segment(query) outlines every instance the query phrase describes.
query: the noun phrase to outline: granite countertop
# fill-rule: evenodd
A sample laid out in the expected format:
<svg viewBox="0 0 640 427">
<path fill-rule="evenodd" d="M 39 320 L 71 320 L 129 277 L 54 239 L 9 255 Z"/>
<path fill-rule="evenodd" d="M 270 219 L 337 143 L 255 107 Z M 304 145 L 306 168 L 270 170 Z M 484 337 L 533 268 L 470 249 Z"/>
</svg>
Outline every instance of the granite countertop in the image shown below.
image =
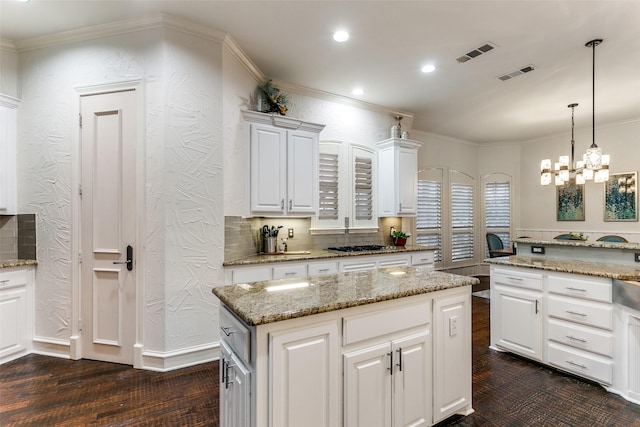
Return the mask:
<svg viewBox="0 0 640 427">
<path fill-rule="evenodd" d="M 407 246 L 403 247 L 388 246 L 384 249 L 372 251 L 348 252 L 344 252 L 328 250 L 293 251 L 291 252 L 271 255 L 267 254 L 258 254 L 243 258 L 223 262 L 224 267 L 252 265 L 279 262 L 296 261 L 315 260 L 329 258 L 350 257 L 368 255 L 390 254 L 432 250 L 437 248 L 422 246 Z"/>
<path fill-rule="evenodd" d="M 485 262 L 492 264 L 529 268 L 568 273 L 579 274 L 609 278 L 623 280 L 636 280 L 640 279 L 640 265 L 636 266 L 597 262 L 560 259 L 548 259 L 532 257 L 516 256 L 510 256 L 508 257 L 502 257 L 486 259 Z"/>
<path fill-rule="evenodd" d="M 535 245 L 544 245 L 567 246 L 579 247 L 598 248 L 623 249 L 640 250 L 640 244 L 630 242 L 626 243 L 622 242 L 593 241 L 583 240 L 542 240 L 527 238 L 517 238 L 513 240 L 516 243 Z"/>
<path fill-rule="evenodd" d="M 36 265 L 38 264 L 37 260 L 24 260 L 16 259 L 14 260 L 4 260 L 0 261 L 0 268 L 7 268 L 25 266 L 32 265 Z"/>
<path fill-rule="evenodd" d="M 248 325 L 255 326 L 326 312 L 447 289 L 478 284 L 479 280 L 475 278 L 434 271 L 430 268 L 401 266 L 381 269 L 293 279 L 276 280 L 226 286 L 214 288 L 213 293 Z"/>
</svg>

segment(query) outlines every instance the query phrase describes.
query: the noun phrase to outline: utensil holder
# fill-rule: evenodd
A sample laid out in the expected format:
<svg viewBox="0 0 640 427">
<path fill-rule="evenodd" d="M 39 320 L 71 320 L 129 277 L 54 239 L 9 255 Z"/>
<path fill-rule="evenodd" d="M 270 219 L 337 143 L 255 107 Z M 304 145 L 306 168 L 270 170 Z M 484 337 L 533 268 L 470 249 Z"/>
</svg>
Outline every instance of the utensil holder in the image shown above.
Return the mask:
<svg viewBox="0 0 640 427">
<path fill-rule="evenodd" d="M 264 237 L 263 242 L 263 252 L 266 253 L 276 253 L 277 249 L 277 237 Z"/>
</svg>

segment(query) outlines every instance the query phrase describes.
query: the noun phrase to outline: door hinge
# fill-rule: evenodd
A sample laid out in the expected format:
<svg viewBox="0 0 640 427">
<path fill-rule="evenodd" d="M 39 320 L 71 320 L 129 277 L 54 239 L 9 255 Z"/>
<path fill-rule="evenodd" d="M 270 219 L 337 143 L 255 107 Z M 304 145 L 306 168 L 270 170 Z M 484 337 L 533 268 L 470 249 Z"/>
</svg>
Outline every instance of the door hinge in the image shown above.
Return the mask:
<svg viewBox="0 0 640 427">
<path fill-rule="evenodd" d="M 83 322 L 81 318 L 78 322 L 78 330 L 81 331 L 83 330 Z"/>
<path fill-rule="evenodd" d="M 81 197 L 82 195 L 82 187 L 81 183 L 78 187 L 78 192 Z"/>
<path fill-rule="evenodd" d="M 81 265 L 82 261 L 82 255 L 80 252 L 78 255 L 78 261 Z"/>
<path fill-rule="evenodd" d="M 79 114 L 79 127 L 82 128 L 82 116 L 83 115 Z"/>
</svg>

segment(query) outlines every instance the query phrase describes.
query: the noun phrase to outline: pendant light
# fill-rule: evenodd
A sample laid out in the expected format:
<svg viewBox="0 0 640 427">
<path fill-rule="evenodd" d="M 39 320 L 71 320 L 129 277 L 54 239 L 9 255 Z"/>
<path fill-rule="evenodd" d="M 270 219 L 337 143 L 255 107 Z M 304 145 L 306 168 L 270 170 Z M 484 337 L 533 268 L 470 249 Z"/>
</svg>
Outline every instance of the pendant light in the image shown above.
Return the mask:
<svg viewBox="0 0 640 427">
<path fill-rule="evenodd" d="M 585 184 L 585 179 L 583 174 L 584 166 L 584 161 L 579 161 L 574 164 L 575 143 L 574 134 L 574 110 L 579 104 L 573 103 L 566 106 L 571 109 L 571 150 L 570 155 L 563 155 L 559 157 L 559 161 L 554 164 L 554 168 L 551 170 L 551 159 L 542 160 L 541 165 L 541 185 L 550 185 L 552 180 L 552 175 L 556 177 L 554 181 L 556 185 L 562 185 L 569 182 L 571 177 L 575 178 L 577 184 Z"/>
<path fill-rule="evenodd" d="M 592 48 L 592 144 L 586 151 L 584 157 L 585 169 L 593 171 L 594 177 L 593 175 L 594 182 L 606 182 L 609 178 L 609 155 L 603 155 L 600 147 L 598 147 L 595 141 L 595 47 L 602 43 L 603 39 L 595 39 L 586 43 L 585 46 Z"/>
</svg>

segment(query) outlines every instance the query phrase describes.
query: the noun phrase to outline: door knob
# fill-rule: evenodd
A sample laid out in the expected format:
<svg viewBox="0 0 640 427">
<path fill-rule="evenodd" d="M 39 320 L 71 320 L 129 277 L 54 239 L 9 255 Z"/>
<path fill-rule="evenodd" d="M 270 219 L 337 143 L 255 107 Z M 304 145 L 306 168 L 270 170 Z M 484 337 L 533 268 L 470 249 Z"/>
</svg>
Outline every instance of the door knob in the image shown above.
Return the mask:
<svg viewBox="0 0 640 427">
<path fill-rule="evenodd" d="M 114 261 L 113 264 L 126 264 L 127 267 L 126 267 L 128 271 L 132 271 L 133 267 L 133 247 L 130 245 L 127 246 L 126 255 L 126 261 Z"/>
</svg>

